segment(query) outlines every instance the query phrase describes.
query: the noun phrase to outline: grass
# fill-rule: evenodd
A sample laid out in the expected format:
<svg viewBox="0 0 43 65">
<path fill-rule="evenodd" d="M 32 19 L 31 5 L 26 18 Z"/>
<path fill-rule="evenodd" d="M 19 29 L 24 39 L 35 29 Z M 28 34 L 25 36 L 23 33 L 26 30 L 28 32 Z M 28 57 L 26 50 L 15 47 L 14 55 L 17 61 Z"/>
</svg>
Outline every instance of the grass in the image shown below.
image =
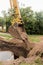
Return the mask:
<svg viewBox="0 0 43 65">
<path fill-rule="evenodd" d="M 28 63 L 23 62 L 18 65 L 31 65 Z"/>
<path fill-rule="evenodd" d="M 41 63 L 33 63 L 29 64 L 31 63 L 25 63 L 23 62 L 18 65 L 43 65 L 43 63 L 39 64 Z"/>
<path fill-rule="evenodd" d="M 35 61 L 35 63 L 39 65 L 43 65 L 43 62 L 41 58 L 39 56 Z"/>
<path fill-rule="evenodd" d="M 2 62 L 0 62 L 0 65 L 2 65 Z"/>
<path fill-rule="evenodd" d="M 36 43 L 41 41 L 39 37 L 43 36 L 43 35 L 29 35 L 28 37 L 31 42 Z"/>
<path fill-rule="evenodd" d="M 12 38 L 13 38 L 10 34 L 6 33 L 0 33 L 0 37 L 4 37 L 3 38 L 8 40 Z"/>
</svg>

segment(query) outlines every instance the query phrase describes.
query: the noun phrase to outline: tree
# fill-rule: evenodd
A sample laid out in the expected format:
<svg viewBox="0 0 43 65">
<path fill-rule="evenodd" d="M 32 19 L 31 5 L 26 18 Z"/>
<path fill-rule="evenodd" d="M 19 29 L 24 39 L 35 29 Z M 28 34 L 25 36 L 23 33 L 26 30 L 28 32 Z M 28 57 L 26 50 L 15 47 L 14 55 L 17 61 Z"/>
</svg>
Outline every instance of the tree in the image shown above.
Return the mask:
<svg viewBox="0 0 43 65">
<path fill-rule="evenodd" d="M 4 19 L 3 17 L 0 17 L 0 26 L 2 27 L 2 31 L 3 31 L 4 25 L 5 24 Z"/>
<path fill-rule="evenodd" d="M 43 12 L 36 12 L 35 15 L 36 20 L 35 25 L 35 32 L 39 34 L 43 34 Z"/>
<path fill-rule="evenodd" d="M 6 26 L 6 32 L 8 32 L 8 29 L 10 25 L 9 22 L 12 23 L 10 22 L 11 18 L 11 17 L 8 12 L 7 14 L 6 11 L 2 11 L 3 16 L 4 20 L 3 24 L 4 22 Z"/>
<path fill-rule="evenodd" d="M 34 30 L 32 29 L 34 29 L 33 25 L 35 21 L 34 13 L 33 12 L 30 7 L 26 7 L 28 8 L 22 8 L 21 11 L 21 15 L 24 22 L 25 28 L 27 33 L 29 34 L 30 32 L 30 34 L 34 32 Z"/>
</svg>

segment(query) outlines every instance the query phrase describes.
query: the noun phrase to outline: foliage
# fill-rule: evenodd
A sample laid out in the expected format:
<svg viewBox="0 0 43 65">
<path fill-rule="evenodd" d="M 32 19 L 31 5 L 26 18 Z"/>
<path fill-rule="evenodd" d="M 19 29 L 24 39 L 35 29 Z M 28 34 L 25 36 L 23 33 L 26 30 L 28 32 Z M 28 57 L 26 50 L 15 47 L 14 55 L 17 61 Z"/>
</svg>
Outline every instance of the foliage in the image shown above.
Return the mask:
<svg viewBox="0 0 43 65">
<path fill-rule="evenodd" d="M 38 12 L 35 13 L 36 17 L 35 15 L 36 20 L 35 25 L 35 33 L 38 34 L 43 34 L 43 12 L 40 12 L 36 13 Z"/>
<path fill-rule="evenodd" d="M 3 18 L 1 16 L 0 18 L 0 26 L 3 26 L 5 23 Z"/>
<path fill-rule="evenodd" d="M 34 30 L 33 26 L 35 21 L 34 14 L 30 7 L 25 8 L 21 9 L 21 13 L 25 26 L 26 31 L 28 34 L 32 34 L 34 31 Z"/>
<path fill-rule="evenodd" d="M 24 22 L 26 31 L 28 34 L 43 34 L 43 12 L 35 12 L 35 13 L 30 9 L 32 8 L 28 7 L 26 8 L 22 8 L 21 11 L 22 18 Z"/>
<path fill-rule="evenodd" d="M 6 25 L 6 32 L 8 32 L 8 29 L 11 24 L 11 19 L 13 18 L 12 14 L 13 16 L 14 10 L 13 9 L 9 9 L 7 13 L 5 12 L 7 11 L 2 11 L 3 17 L 2 17 L 4 21 L 3 23 Z M 3 24 L 2 23 L 2 25 L 3 25 Z"/>
</svg>

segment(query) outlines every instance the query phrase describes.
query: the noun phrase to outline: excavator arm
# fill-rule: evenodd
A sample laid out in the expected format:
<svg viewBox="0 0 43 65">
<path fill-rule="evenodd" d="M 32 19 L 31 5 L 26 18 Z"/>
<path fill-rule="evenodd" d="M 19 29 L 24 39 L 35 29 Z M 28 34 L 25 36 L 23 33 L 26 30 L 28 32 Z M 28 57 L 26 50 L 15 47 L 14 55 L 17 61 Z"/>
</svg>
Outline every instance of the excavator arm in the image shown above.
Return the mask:
<svg viewBox="0 0 43 65">
<path fill-rule="evenodd" d="M 17 0 L 10 0 L 11 9 L 12 8 L 14 8 L 16 17 L 14 17 L 12 21 L 11 20 L 12 24 L 9 28 L 9 32 L 14 38 L 18 40 L 22 40 L 23 42 L 24 45 L 25 43 L 25 48 L 27 48 L 28 50 L 29 46 L 28 48 L 29 44 L 28 46 L 29 41 L 28 43 L 28 38 L 23 25 L 20 13 L 20 11 Z M 17 41 L 17 43 L 18 43 L 18 42 Z"/>
<path fill-rule="evenodd" d="M 10 34 L 11 34 L 15 37 L 16 36 L 16 38 L 21 37 L 21 33 L 20 35 L 21 31 L 24 31 L 24 29 L 21 16 L 19 7 L 18 2 L 17 0 L 10 0 L 11 9 L 14 9 L 15 12 L 13 13 L 16 13 L 12 16 L 14 16 L 12 20 L 11 21 L 12 24 L 9 28 L 9 30 Z M 15 34 L 16 34 L 17 35 L 15 35 Z"/>
<path fill-rule="evenodd" d="M 14 9 L 15 13 L 14 16 L 15 16 L 11 22 L 13 26 L 14 23 L 21 24 L 22 19 L 21 18 L 20 11 L 19 7 L 18 2 L 17 0 L 10 0 L 10 4 L 12 9 Z"/>
</svg>

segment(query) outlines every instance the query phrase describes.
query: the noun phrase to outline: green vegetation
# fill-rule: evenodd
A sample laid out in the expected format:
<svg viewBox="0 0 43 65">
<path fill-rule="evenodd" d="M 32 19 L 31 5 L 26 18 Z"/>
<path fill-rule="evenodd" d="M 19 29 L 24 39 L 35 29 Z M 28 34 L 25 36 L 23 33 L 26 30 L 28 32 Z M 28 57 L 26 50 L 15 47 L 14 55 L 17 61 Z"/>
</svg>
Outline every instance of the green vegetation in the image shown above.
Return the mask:
<svg viewBox="0 0 43 65">
<path fill-rule="evenodd" d="M 27 63 L 23 62 L 18 65 L 43 65 L 43 63 L 38 63 L 40 62 L 36 63 Z"/>
<path fill-rule="evenodd" d="M 0 62 L 0 65 L 2 65 L 2 62 Z"/>
<path fill-rule="evenodd" d="M 40 42 L 41 40 L 39 37 L 43 36 L 43 35 L 30 35 L 28 36 L 29 40 L 30 41 L 34 43 Z"/>
<path fill-rule="evenodd" d="M 39 56 L 35 61 L 36 64 L 39 65 L 43 65 L 43 62 L 41 58 Z"/>
<path fill-rule="evenodd" d="M 28 63 L 23 62 L 18 65 L 31 65 Z"/>
<path fill-rule="evenodd" d="M 21 9 L 21 13 L 24 23 L 25 28 L 27 33 L 30 34 L 43 34 L 43 12 L 37 12 L 31 11 L 33 10 L 29 7 L 25 8 L 23 8 Z"/>
<path fill-rule="evenodd" d="M 41 58 L 40 57 L 36 57 L 38 58 L 33 62 L 35 63 L 30 63 L 22 62 L 18 65 L 43 65 L 43 62 Z"/>
<path fill-rule="evenodd" d="M 11 64 L 9 65 L 13 65 L 15 64 Z"/>
<path fill-rule="evenodd" d="M 13 38 L 10 34 L 6 33 L 0 33 L 0 37 L 1 37 L 8 40 L 12 38 Z"/>
<path fill-rule="evenodd" d="M 15 17 L 11 15 L 15 14 L 14 13 L 14 9 L 9 9 L 8 12 L 4 11 L 2 11 L 3 17 L 0 17 L 0 25 L 2 28 L 2 30 L 4 30 L 4 26 L 6 26 L 6 32 L 8 32 L 8 27 L 11 25 L 12 19 Z M 1 31 L 1 30 L 0 29 L 0 31 Z"/>
</svg>

